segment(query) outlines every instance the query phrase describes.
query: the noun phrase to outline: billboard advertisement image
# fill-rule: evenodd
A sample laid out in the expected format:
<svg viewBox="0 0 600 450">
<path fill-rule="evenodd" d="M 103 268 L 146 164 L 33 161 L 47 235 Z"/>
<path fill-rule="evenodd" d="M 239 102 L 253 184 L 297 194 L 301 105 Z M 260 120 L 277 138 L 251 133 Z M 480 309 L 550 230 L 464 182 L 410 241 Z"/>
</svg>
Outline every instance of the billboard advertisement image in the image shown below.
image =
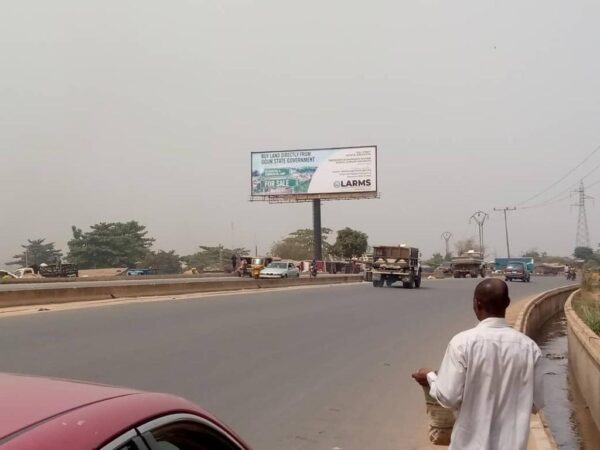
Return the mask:
<svg viewBox="0 0 600 450">
<path fill-rule="evenodd" d="M 269 196 L 282 196 L 332 194 L 338 194 L 342 195 L 377 192 L 377 149 L 375 145 L 365 147 L 354 147 L 308 150 L 279 151 L 275 152 L 253 152 L 251 156 L 251 193 L 252 197 Z"/>
</svg>

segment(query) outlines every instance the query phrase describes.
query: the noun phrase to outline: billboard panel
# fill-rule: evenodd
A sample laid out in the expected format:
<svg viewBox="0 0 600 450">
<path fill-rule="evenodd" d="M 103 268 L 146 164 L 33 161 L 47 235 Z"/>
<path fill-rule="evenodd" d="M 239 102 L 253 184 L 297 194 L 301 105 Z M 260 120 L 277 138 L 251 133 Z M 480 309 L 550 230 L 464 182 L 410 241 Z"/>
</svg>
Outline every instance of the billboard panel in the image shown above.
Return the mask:
<svg viewBox="0 0 600 450">
<path fill-rule="evenodd" d="M 251 156 L 251 197 L 285 197 L 304 196 L 317 198 L 321 195 L 334 195 L 346 196 L 354 194 L 377 193 L 377 146 L 368 146 L 366 147 L 355 147 L 267 152 L 253 152 Z"/>
</svg>

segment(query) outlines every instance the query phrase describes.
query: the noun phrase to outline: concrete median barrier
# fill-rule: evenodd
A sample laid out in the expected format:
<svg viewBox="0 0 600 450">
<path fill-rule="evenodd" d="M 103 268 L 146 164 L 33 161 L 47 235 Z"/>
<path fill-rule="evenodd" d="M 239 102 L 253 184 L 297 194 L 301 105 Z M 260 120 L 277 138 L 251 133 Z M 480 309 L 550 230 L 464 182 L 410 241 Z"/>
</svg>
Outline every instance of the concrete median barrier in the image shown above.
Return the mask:
<svg viewBox="0 0 600 450">
<path fill-rule="evenodd" d="M 116 284 L 107 283 L 101 286 L 51 287 L 27 290 L 12 290 L 0 291 L 0 308 L 77 302 L 125 298 L 176 295 L 186 294 L 252 290 L 287 287 L 317 285 L 349 283 L 362 281 L 362 275 L 339 275 L 337 276 L 321 276 L 313 278 L 267 279 L 245 279 L 233 278 L 229 280 L 203 280 L 193 281 L 176 279 L 172 280 L 163 280 L 153 283 L 132 281 L 125 284 Z"/>
</svg>

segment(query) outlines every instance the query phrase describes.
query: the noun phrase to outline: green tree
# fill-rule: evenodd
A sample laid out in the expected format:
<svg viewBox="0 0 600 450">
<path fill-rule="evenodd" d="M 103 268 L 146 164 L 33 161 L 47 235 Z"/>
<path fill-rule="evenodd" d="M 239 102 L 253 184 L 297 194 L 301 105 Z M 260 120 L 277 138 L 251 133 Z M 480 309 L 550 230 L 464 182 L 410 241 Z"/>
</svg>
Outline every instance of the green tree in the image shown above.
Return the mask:
<svg viewBox="0 0 600 450">
<path fill-rule="evenodd" d="M 583 261 L 595 260 L 596 256 L 592 248 L 586 247 L 576 247 L 574 251 L 574 254 L 575 258 L 585 260 Z"/>
<path fill-rule="evenodd" d="M 347 227 L 338 231 L 337 234 L 336 241 L 333 247 L 335 254 L 347 259 L 362 256 L 366 251 L 368 247 L 368 237 L 366 233 Z"/>
<path fill-rule="evenodd" d="M 43 263 L 49 264 L 53 264 L 61 260 L 63 255 L 60 249 L 55 249 L 55 243 L 45 243 L 45 239 L 28 239 L 26 244 L 20 246 L 23 248 L 23 252 L 13 256 L 14 260 L 6 263 L 8 265 L 18 265 L 22 267 L 34 265 L 39 265 Z"/>
<path fill-rule="evenodd" d="M 232 271 L 232 256 L 236 255 L 237 257 L 249 255 L 249 250 L 242 248 L 229 249 L 220 244 L 216 246 L 199 246 L 200 251 L 191 255 L 187 255 L 181 258 L 191 269 L 193 267 L 199 270 L 212 271 Z"/>
<path fill-rule="evenodd" d="M 314 250 L 314 238 L 312 229 L 300 229 L 291 233 L 284 239 L 273 244 L 271 251 L 273 255 L 286 259 L 299 260 L 307 260 L 312 259 Z M 333 253 L 333 246 L 327 242 L 328 237 L 332 230 L 328 228 L 322 228 L 323 255 L 326 257 Z"/>
<path fill-rule="evenodd" d="M 542 257 L 542 254 L 535 248 L 533 248 L 527 251 L 522 254 L 523 257 L 529 257 L 538 260 Z"/>
<path fill-rule="evenodd" d="M 154 239 L 147 237 L 146 227 L 135 221 L 119 222 L 110 223 L 102 222 L 91 226 L 89 231 L 85 232 L 74 226 L 72 227 L 73 237 L 68 243 L 69 249 L 68 260 L 73 263 L 78 264 L 80 268 L 134 267 L 147 256 Z"/>
<path fill-rule="evenodd" d="M 181 257 L 172 250 L 168 252 L 159 249 L 157 252 L 152 251 L 148 253 L 139 265 L 139 267 L 156 269 L 161 274 L 176 274 L 181 273 Z"/>
<path fill-rule="evenodd" d="M 440 265 L 445 261 L 444 257 L 441 253 L 437 252 L 439 253 L 434 253 L 430 259 L 426 261 L 425 260 L 425 264 L 430 265 L 428 266 L 436 267 Z"/>
</svg>

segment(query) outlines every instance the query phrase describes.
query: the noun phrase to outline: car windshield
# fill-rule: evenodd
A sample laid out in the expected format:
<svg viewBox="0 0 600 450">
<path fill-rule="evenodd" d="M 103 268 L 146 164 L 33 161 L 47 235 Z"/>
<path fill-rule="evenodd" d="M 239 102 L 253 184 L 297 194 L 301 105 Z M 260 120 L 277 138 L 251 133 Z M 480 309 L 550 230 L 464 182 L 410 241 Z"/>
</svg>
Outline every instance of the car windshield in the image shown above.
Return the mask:
<svg viewBox="0 0 600 450">
<path fill-rule="evenodd" d="M 287 266 L 287 264 L 278 262 L 280 263 L 275 262 L 268 265 L 268 268 L 272 268 L 285 269 Z"/>
<path fill-rule="evenodd" d="M 521 265 L 517 265 L 516 264 L 512 265 L 508 265 L 507 267 L 507 270 L 523 270 L 523 267 Z"/>
<path fill-rule="evenodd" d="M 262 265 L 264 262 L 264 260 L 260 258 L 255 258 L 252 260 L 252 264 L 257 265 Z"/>
</svg>

